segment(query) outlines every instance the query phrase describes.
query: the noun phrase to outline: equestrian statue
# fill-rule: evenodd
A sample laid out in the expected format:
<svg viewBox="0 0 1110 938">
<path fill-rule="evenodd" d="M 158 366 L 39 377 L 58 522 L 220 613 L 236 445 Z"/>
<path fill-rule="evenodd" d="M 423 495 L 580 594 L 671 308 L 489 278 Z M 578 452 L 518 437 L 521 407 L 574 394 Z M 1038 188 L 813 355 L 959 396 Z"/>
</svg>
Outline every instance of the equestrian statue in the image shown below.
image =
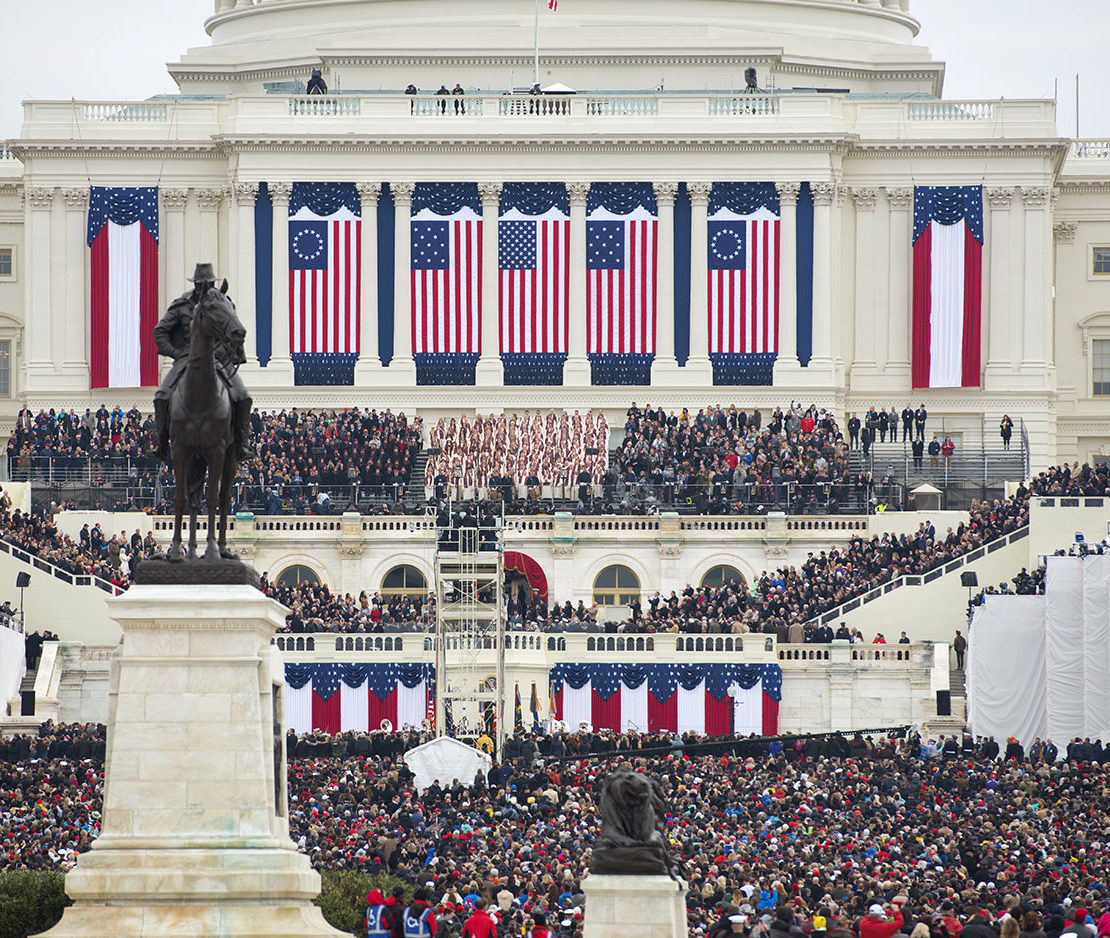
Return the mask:
<svg viewBox="0 0 1110 938">
<path fill-rule="evenodd" d="M 217 289 L 212 264 L 196 265 L 192 290 L 173 301 L 153 331 L 158 353 L 175 361 L 155 395 L 156 444 L 153 454 L 164 462 L 171 453 L 175 480 L 175 527 L 167 560 L 182 560 L 182 519 L 187 500 L 190 514 L 188 559 L 196 558 L 196 518 L 202 492 L 209 512 L 205 561 L 234 558 L 226 548 L 226 527 L 232 486 L 240 460 L 249 455 L 251 398 L 236 370 L 245 361 L 244 342 L 246 333 L 227 294 L 227 280 Z"/>
</svg>

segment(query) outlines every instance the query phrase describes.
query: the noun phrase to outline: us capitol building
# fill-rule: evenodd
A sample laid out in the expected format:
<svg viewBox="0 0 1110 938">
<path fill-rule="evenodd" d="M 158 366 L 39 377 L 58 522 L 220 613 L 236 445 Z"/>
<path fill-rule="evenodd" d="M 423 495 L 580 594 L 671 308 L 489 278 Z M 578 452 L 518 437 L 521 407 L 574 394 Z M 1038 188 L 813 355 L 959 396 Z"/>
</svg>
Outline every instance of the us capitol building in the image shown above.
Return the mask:
<svg viewBox="0 0 1110 938">
<path fill-rule="evenodd" d="M 844 412 L 921 403 L 952 432 L 993 437 L 1003 412 L 1025 422 L 1033 468 L 1110 451 L 1110 143 L 1061 138 L 1052 100 L 949 101 L 942 96 L 945 66 L 914 41 L 920 26 L 908 0 L 567 0 L 553 14 L 539 4 L 539 87 L 533 91 L 537 17 L 529 0 L 218 0 L 206 26 L 211 41 L 168 66 L 180 93 L 131 102 L 27 101 L 21 135 L 4 146 L 0 163 L 0 349 L 6 420 L 22 405 L 84 408 L 97 402 L 148 405 L 157 369 L 144 332 L 203 260 L 227 279 L 249 336 L 244 376 L 260 407 L 386 406 L 426 415 L 531 408 L 605 408 L 618 417 L 633 399 L 671 408 L 733 402 L 770 408 L 800 398 Z M 319 69 L 328 93 L 304 94 L 313 70 Z"/>
</svg>

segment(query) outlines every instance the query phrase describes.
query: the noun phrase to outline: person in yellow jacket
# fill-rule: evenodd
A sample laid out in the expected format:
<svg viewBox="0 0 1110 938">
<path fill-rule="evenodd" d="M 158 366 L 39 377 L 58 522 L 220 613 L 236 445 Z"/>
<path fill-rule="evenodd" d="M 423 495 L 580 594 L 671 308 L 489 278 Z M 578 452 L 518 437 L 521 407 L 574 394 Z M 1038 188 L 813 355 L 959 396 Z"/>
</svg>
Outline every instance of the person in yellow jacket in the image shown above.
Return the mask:
<svg viewBox="0 0 1110 938">
<path fill-rule="evenodd" d="M 493 755 L 494 745 L 492 738 L 486 733 L 485 732 L 475 741 L 475 747 L 480 751 L 488 755 Z"/>
</svg>

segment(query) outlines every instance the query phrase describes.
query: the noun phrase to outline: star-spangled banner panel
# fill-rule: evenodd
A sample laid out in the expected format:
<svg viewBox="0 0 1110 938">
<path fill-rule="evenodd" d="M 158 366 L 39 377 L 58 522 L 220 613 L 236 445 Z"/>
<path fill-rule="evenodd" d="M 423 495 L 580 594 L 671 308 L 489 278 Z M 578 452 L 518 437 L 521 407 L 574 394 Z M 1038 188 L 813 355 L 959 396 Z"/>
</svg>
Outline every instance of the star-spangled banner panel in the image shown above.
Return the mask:
<svg viewBox="0 0 1110 938">
<path fill-rule="evenodd" d="M 139 221 L 156 243 L 159 239 L 158 206 L 158 187 L 106 187 L 92 186 L 90 190 L 87 229 L 87 245 L 91 246 L 106 222 L 111 221 L 123 227 Z"/>
<path fill-rule="evenodd" d="M 913 239 L 915 243 L 931 222 L 935 221 L 941 225 L 950 226 L 965 221 L 973 236 L 981 245 L 984 240 L 983 186 L 979 185 L 969 186 L 917 186 L 914 191 L 914 220 Z"/>
</svg>

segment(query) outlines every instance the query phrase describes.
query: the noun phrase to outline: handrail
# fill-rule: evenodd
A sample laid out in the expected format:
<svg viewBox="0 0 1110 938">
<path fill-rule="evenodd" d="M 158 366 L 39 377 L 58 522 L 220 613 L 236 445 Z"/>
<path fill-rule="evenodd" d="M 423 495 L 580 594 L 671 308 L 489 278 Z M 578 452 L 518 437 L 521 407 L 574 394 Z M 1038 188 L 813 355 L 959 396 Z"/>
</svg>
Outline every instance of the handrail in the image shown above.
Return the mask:
<svg viewBox="0 0 1110 938">
<path fill-rule="evenodd" d="M 0 552 L 9 554 L 15 559 L 28 564 L 72 586 L 93 586 L 113 596 L 120 596 L 126 589 L 116 585 L 94 574 L 75 574 L 55 565 L 36 554 L 31 553 L 0 533 Z"/>
<path fill-rule="evenodd" d="M 906 574 L 888 581 L 839 605 L 806 620 L 807 625 L 827 624 L 899 588 L 926 585 L 1004 547 L 1012 544 L 1029 536 L 1030 528 L 1027 523 L 1010 533 L 983 543 L 974 550 L 937 566 L 921 574 Z"/>
</svg>

